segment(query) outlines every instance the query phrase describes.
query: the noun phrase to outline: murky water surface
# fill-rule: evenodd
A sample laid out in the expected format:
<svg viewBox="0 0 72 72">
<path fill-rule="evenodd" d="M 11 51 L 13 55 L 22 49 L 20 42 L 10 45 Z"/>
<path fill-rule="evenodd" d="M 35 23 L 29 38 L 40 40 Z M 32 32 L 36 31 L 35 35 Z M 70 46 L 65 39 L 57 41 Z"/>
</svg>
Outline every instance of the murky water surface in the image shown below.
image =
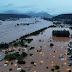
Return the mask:
<svg viewBox="0 0 72 72">
<path fill-rule="evenodd" d="M 29 54 L 33 54 L 33 56 L 32 57 L 28 55 L 26 58 L 23 59 L 27 62 L 26 63 L 25 65 L 22 65 L 22 69 L 26 70 L 26 72 L 52 72 L 51 69 L 54 68 L 55 65 L 57 65 L 61 68 L 58 70 L 54 69 L 56 70 L 54 72 L 60 71 L 61 72 L 68 72 L 68 70 L 72 70 L 72 67 L 68 66 L 69 65 L 67 59 L 67 48 L 68 44 L 71 39 L 67 37 L 56 37 L 52 36 L 52 31 L 55 30 L 65 30 L 63 29 L 69 30 L 69 28 L 48 28 L 48 29 L 44 31 L 40 34 L 36 36 L 29 37 L 29 38 L 33 38 L 33 41 L 28 45 L 32 47 L 32 46 L 35 47 L 34 49 L 29 51 L 30 52 L 26 52 Z M 16 70 L 18 66 L 19 65 L 16 66 L 12 65 L 9 63 L 10 64 L 6 67 L 3 67 L 0 71 L 3 72 L 9 72 L 9 68 L 11 68 L 14 70 L 10 72 L 17 72 L 15 71 L 19 72 L 21 72 Z M 31 65 L 31 61 L 33 61 L 37 64 L 35 65 L 37 66 Z M 51 44 L 50 39 L 54 45 L 54 47 L 50 47 L 50 42 Z M 0 65 L 3 65 L 5 61 L 4 60 L 0 62 Z M 39 50 L 42 49 L 42 52 L 37 52 L 37 50 Z M 62 57 L 65 59 L 63 60 L 62 60 L 58 57 Z M 29 27 L 33 27 L 32 31 L 33 29 L 34 31 L 34 28 L 36 25 L 34 27 L 32 26 Z M 15 61 L 13 61 L 14 63 L 15 65 Z M 29 31 L 28 28 L 27 31 Z M 48 68 L 49 69 L 46 68 L 47 66 Z M 50 21 L 49 23 L 51 23 Z"/>
</svg>

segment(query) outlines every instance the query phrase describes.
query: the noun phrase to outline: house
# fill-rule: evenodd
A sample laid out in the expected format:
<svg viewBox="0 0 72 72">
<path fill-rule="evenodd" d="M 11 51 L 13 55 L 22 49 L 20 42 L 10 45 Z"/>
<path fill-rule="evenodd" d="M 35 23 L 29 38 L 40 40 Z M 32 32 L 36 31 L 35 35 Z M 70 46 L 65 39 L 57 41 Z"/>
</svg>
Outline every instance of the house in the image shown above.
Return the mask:
<svg viewBox="0 0 72 72">
<path fill-rule="evenodd" d="M 64 57 L 59 57 L 59 59 L 64 60 L 65 60 Z"/>
<path fill-rule="evenodd" d="M 4 66 L 7 66 L 8 64 L 9 63 L 4 63 Z"/>
<path fill-rule="evenodd" d="M 68 61 L 69 64 L 72 64 L 72 61 Z"/>
<path fill-rule="evenodd" d="M 69 42 L 69 47 L 72 47 L 72 41 Z"/>
<path fill-rule="evenodd" d="M 4 52 L 7 50 L 2 50 Z"/>
<path fill-rule="evenodd" d="M 68 48 L 67 53 L 72 54 L 72 48 Z"/>
<path fill-rule="evenodd" d="M 28 51 L 27 48 L 23 48 L 22 50 L 23 52 L 27 52 Z"/>
<path fill-rule="evenodd" d="M 2 61 L 5 57 L 5 55 L 1 55 L 3 56 L 0 56 L 0 61 Z"/>
<path fill-rule="evenodd" d="M 22 50 L 27 50 L 27 48 L 23 48 Z"/>
<path fill-rule="evenodd" d="M 20 64 L 17 69 L 17 70 L 21 70 L 22 69 Z"/>
</svg>

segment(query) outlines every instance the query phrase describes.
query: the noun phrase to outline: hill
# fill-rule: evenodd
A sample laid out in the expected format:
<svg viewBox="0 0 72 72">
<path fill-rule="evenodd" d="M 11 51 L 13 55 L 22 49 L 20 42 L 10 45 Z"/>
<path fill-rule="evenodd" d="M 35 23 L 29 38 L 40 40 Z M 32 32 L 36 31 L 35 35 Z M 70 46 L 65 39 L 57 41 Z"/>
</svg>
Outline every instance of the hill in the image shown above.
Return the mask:
<svg viewBox="0 0 72 72">
<path fill-rule="evenodd" d="M 72 19 L 72 14 L 63 14 L 53 17 L 53 19 Z"/>
<path fill-rule="evenodd" d="M 53 16 L 45 12 L 33 13 L 35 12 L 30 12 L 25 14 L 28 15 L 32 17 L 40 17 L 51 18 Z"/>
<path fill-rule="evenodd" d="M 30 16 L 23 14 L 0 14 L 0 20 L 3 20 L 11 18 L 29 18 Z"/>
</svg>

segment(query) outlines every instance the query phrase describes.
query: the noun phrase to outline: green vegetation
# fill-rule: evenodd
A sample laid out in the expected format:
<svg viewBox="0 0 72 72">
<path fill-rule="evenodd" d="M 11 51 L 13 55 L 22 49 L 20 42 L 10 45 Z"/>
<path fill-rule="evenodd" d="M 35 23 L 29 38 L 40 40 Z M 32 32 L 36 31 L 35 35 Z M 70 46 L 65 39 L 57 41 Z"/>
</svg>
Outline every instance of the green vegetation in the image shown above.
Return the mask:
<svg viewBox="0 0 72 72">
<path fill-rule="evenodd" d="M 65 20 L 64 23 L 67 24 L 72 25 L 72 20 Z"/>
<path fill-rule="evenodd" d="M 55 69 L 59 69 L 60 68 L 57 64 L 55 67 Z"/>
<path fill-rule="evenodd" d="M 16 63 L 21 64 L 25 64 L 27 62 L 23 61 L 19 61 Z"/>
<path fill-rule="evenodd" d="M 9 71 L 12 71 L 14 69 L 10 68 Z"/>
<path fill-rule="evenodd" d="M 52 42 L 50 45 L 51 47 L 55 45 L 53 44 Z"/>
<path fill-rule="evenodd" d="M 24 59 L 23 58 L 27 56 L 28 55 L 24 52 L 20 55 L 19 53 L 15 53 L 8 55 L 5 56 L 5 59 L 9 61 L 17 59 L 20 61 Z"/>
<path fill-rule="evenodd" d="M 30 54 L 31 57 L 33 54 Z"/>
<path fill-rule="evenodd" d="M 37 52 L 41 52 L 43 50 L 41 49 L 39 50 L 37 50 Z"/>
<path fill-rule="evenodd" d="M 67 53 L 67 55 L 70 55 L 70 53 Z"/>
<path fill-rule="evenodd" d="M 61 22 L 53 22 L 53 24 L 57 24 L 55 25 L 60 24 L 61 24 Z"/>
<path fill-rule="evenodd" d="M 56 71 L 59 72 L 61 71 Z"/>
<path fill-rule="evenodd" d="M 71 72 L 71 70 L 67 71 L 70 72 Z"/>
<path fill-rule="evenodd" d="M 47 70 L 49 67 L 46 67 Z"/>
<path fill-rule="evenodd" d="M 32 61 L 31 64 L 34 64 L 36 62 Z"/>
<path fill-rule="evenodd" d="M 14 54 L 9 54 L 11 55 L 7 55 L 6 54 L 5 59 L 9 61 L 17 59 L 16 58 Z"/>
<path fill-rule="evenodd" d="M 25 41 L 29 43 L 30 43 L 34 40 L 32 39 L 23 39 L 23 41 Z"/>
<path fill-rule="evenodd" d="M 21 70 L 20 72 L 27 72 L 25 70 Z"/>
<path fill-rule="evenodd" d="M 71 68 L 71 65 L 67 65 L 70 66 Z"/>
<path fill-rule="evenodd" d="M 63 30 L 64 31 L 57 30 L 53 30 L 52 35 L 58 37 L 69 37 L 70 34 L 69 31 Z"/>
<path fill-rule="evenodd" d="M 34 47 L 32 47 L 28 50 L 30 50 L 34 49 Z"/>
<path fill-rule="evenodd" d="M 72 30 L 72 27 L 69 28 Z"/>
<path fill-rule="evenodd" d="M 5 43 L 1 43 L 0 45 L 0 49 L 7 49 L 9 46 L 9 44 Z"/>
<path fill-rule="evenodd" d="M 24 51 L 17 59 L 20 61 L 22 61 L 24 57 L 28 56 L 27 55 Z"/>
<path fill-rule="evenodd" d="M 5 50 L 5 54 L 8 54 L 7 50 L 6 52 Z"/>
<path fill-rule="evenodd" d="M 11 62 L 11 65 L 13 65 L 13 62 Z"/>
<path fill-rule="evenodd" d="M 57 27 L 55 25 L 52 25 L 47 28 Z"/>
<path fill-rule="evenodd" d="M 54 69 L 53 68 L 50 70 L 54 72 Z"/>
</svg>

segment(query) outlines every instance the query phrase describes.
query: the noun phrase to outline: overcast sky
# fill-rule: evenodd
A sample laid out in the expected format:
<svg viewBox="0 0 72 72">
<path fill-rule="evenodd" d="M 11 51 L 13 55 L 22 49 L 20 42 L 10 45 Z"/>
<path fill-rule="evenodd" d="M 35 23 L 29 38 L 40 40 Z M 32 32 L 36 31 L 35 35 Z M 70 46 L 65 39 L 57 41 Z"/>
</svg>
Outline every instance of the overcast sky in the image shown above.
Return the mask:
<svg viewBox="0 0 72 72">
<path fill-rule="evenodd" d="M 32 12 L 46 12 L 53 15 L 55 14 L 68 13 L 72 13 L 72 0 L 0 0 L 0 13 L 19 13 Z"/>
</svg>

